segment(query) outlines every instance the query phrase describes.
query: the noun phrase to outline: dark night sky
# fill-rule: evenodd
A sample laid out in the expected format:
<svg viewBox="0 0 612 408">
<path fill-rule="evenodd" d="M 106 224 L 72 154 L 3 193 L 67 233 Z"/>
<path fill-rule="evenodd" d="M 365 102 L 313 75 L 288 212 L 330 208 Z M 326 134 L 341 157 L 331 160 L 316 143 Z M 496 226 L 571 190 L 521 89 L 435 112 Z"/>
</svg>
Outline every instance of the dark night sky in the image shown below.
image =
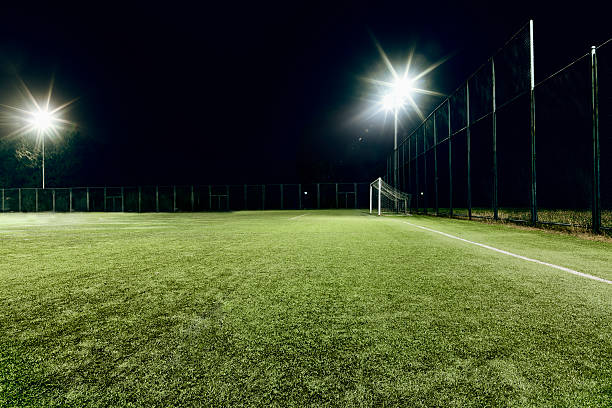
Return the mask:
<svg viewBox="0 0 612 408">
<path fill-rule="evenodd" d="M 33 6 L 3 10 L 0 16 L 1 103 L 15 104 L 15 72 L 40 96 L 54 73 L 56 102 L 81 97 L 67 117 L 77 122 L 82 132 L 94 139 L 95 152 L 88 153 L 85 182 L 89 184 L 218 183 L 258 183 L 324 181 L 366 181 L 382 173 L 385 155 L 392 149 L 392 121 L 383 129 L 383 114 L 368 120 L 354 118 L 368 106 L 364 98 L 373 90 L 358 77 L 380 77 L 386 74 L 368 31 L 373 33 L 394 62 L 404 61 L 411 45 L 416 45 L 418 65 L 424 66 L 452 53 L 453 57 L 425 78 L 430 88 L 449 94 L 530 18 L 535 18 L 536 77 L 542 78 L 612 36 L 602 3 L 579 2 L 568 9 L 561 2 L 531 6 L 518 2 L 401 2 L 310 3 L 277 5 L 229 3 L 225 6 L 189 6 L 169 1 L 166 6 Z M 418 101 L 426 113 L 443 99 L 425 96 Z M 417 124 L 415 115 L 402 118 L 402 125 L 408 129 Z M 589 21 L 592 8 L 599 9 Z"/>
</svg>

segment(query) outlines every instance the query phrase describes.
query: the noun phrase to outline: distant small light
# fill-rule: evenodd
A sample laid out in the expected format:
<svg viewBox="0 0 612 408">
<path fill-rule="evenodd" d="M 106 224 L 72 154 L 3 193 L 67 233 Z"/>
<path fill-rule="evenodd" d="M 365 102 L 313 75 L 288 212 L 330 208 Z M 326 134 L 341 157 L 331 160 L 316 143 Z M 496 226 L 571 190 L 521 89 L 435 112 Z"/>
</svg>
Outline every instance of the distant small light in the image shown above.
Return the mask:
<svg viewBox="0 0 612 408">
<path fill-rule="evenodd" d="M 424 194 L 424 192 L 421 192 L 422 197 Z"/>
<path fill-rule="evenodd" d="M 303 193 L 306 195 L 309 193 L 306 191 Z"/>
</svg>

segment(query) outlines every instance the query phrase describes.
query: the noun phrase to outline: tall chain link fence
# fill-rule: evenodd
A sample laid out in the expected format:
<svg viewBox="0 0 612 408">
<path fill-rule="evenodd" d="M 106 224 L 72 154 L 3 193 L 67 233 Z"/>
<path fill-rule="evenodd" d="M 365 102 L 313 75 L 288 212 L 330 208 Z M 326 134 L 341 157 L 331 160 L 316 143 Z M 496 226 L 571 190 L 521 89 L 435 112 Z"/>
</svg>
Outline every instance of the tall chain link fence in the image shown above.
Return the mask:
<svg viewBox="0 0 612 408">
<path fill-rule="evenodd" d="M 0 212 L 72 212 L 103 211 L 114 212 L 169 212 L 250 210 L 313 209 L 339 208 L 344 209 L 366 209 L 369 205 L 369 183 L 315 183 L 309 184 L 214 185 L 171 186 L 105 187 L 43 188 L 0 188 Z"/>
<path fill-rule="evenodd" d="M 412 212 L 451 216 L 502 219 L 535 224 L 554 224 L 589 228 L 595 231 L 612 230 L 612 40 L 594 48 L 564 68 L 538 83 L 534 82 L 533 22 L 529 22 L 425 119 L 418 127 L 403 137 L 395 156 L 393 151 L 387 158 L 386 182 L 392 182 L 395 170 L 399 189 L 412 194 Z"/>
</svg>

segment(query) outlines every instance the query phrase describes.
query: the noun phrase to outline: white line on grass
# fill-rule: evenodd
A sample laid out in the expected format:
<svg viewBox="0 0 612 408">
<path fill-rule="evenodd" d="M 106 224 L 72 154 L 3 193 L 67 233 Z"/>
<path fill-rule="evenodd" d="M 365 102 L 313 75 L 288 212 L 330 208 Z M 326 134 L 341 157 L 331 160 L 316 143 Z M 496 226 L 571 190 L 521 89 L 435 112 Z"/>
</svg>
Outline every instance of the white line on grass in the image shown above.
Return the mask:
<svg viewBox="0 0 612 408">
<path fill-rule="evenodd" d="M 304 214 L 290 218 L 289 219 L 289 220 L 293 220 L 307 215 L 308 214 Z"/>
<path fill-rule="evenodd" d="M 449 234 L 414 224 L 404 221 L 404 223 L 418 228 L 432 232 L 454 239 L 482 247 L 494 251 L 517 258 L 527 261 L 551 267 L 563 271 L 579 276 L 609 284 L 612 284 L 612 281 L 584 273 L 564 267 L 541 261 L 516 254 L 503 250 L 483 244 L 471 241 Z"/>
</svg>

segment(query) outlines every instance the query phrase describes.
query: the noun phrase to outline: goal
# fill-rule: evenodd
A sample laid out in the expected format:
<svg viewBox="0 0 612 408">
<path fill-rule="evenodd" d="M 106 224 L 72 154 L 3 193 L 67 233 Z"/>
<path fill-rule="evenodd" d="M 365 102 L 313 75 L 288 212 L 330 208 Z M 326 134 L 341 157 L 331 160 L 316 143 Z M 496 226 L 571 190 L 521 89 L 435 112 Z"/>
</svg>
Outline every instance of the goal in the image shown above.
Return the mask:
<svg viewBox="0 0 612 408">
<path fill-rule="evenodd" d="M 408 213 L 410 208 L 411 195 L 403 192 L 391 186 L 380 177 L 371 183 L 370 184 L 370 214 L 376 210 L 379 216 L 385 213 Z"/>
</svg>

